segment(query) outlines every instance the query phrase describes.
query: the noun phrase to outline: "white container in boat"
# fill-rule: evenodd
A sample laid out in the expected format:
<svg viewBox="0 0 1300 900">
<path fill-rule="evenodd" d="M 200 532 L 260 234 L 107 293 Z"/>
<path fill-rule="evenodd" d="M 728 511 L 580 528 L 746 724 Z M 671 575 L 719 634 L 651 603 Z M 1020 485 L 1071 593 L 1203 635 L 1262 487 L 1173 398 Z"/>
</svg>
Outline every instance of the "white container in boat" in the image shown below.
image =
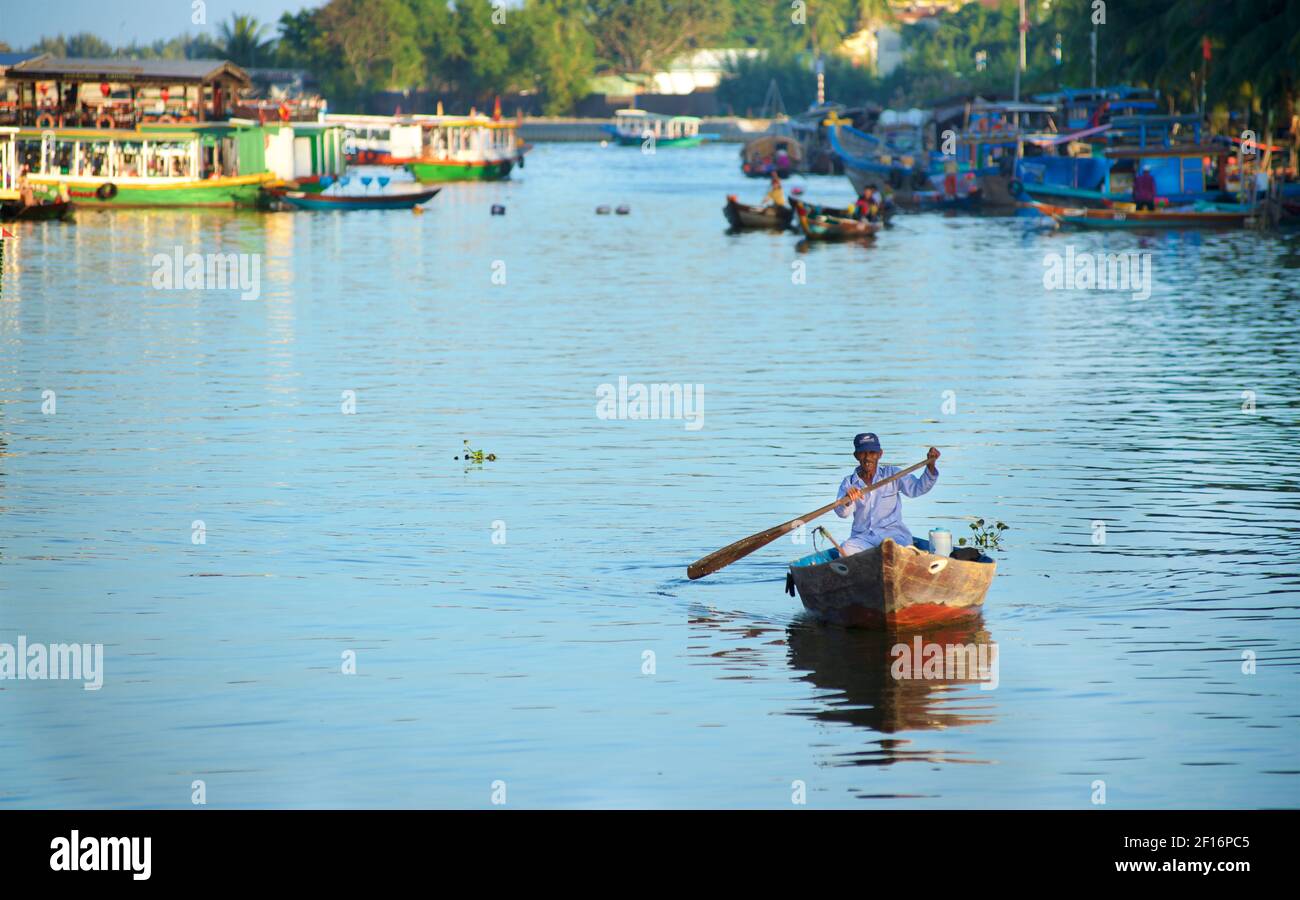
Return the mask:
<svg viewBox="0 0 1300 900">
<path fill-rule="evenodd" d="M 929 531 L 929 540 L 931 547 L 931 552 L 936 555 L 946 557 L 952 553 L 953 548 L 952 537 L 950 531 L 944 528 L 936 528 Z"/>
</svg>

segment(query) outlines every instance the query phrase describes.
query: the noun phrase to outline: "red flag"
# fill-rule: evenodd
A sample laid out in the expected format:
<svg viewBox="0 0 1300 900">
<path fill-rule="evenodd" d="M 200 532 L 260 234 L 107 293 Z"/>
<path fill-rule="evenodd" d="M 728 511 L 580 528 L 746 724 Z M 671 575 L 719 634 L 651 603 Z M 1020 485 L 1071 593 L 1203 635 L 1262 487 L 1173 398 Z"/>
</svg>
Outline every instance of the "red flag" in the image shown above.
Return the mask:
<svg viewBox="0 0 1300 900">
<path fill-rule="evenodd" d="M 499 96 L 495 97 L 492 118 L 493 121 L 500 121 L 502 117 L 501 105 Z"/>
<path fill-rule="evenodd" d="M 1212 60 L 1212 53 L 1210 40 L 1207 36 L 1203 37 L 1202 46 L 1203 59 L 1207 61 Z"/>
</svg>

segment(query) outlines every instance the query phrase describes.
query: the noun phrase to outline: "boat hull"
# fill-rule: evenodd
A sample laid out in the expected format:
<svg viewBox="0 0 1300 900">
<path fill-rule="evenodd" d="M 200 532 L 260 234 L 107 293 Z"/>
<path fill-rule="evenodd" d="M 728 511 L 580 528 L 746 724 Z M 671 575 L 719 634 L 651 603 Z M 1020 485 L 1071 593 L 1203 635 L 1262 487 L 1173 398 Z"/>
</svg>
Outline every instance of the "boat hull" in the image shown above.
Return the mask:
<svg viewBox="0 0 1300 900">
<path fill-rule="evenodd" d="M 440 192 L 441 188 L 422 191 L 407 191 L 399 193 L 350 196 L 275 189 L 268 189 L 267 194 L 274 199 L 297 209 L 310 210 L 377 210 L 410 209 L 427 201 Z"/>
<path fill-rule="evenodd" d="M 703 135 L 694 135 L 692 136 L 672 138 L 655 137 L 653 146 L 657 148 L 686 148 L 699 146 L 710 138 Z M 632 136 L 619 133 L 613 135 L 619 146 L 641 146 L 648 138 L 640 136 Z"/>
<path fill-rule="evenodd" d="M 738 230 L 784 230 L 791 227 L 793 220 L 793 210 L 789 207 L 779 206 L 758 207 L 740 203 L 733 197 L 729 197 L 727 204 L 724 208 L 724 214 L 733 229 Z"/>
<path fill-rule="evenodd" d="M 0 203 L 0 221 L 52 221 L 71 217 L 72 207 L 71 202 L 51 202 L 26 205 L 16 201 L 5 201 Z"/>
<path fill-rule="evenodd" d="M 515 162 L 514 158 L 486 162 L 470 162 L 443 160 L 418 160 L 406 164 L 407 170 L 419 181 L 426 184 L 461 181 L 490 181 L 503 180 L 509 177 Z"/>
<path fill-rule="evenodd" d="M 788 179 L 796 170 L 791 167 L 778 167 L 774 165 L 768 166 L 757 164 L 744 163 L 742 166 L 742 171 L 747 177 L 768 179 L 774 171 L 781 179 Z"/>
<path fill-rule="evenodd" d="M 1258 214 L 1243 210 L 1168 210 L 1140 211 L 1065 207 L 1032 200 L 1019 205 L 1023 208 L 1033 209 L 1053 219 L 1058 225 L 1076 228 L 1118 230 L 1122 229 L 1241 228 L 1251 223 Z"/>
<path fill-rule="evenodd" d="M 860 240 L 872 237 L 883 227 L 883 223 L 831 216 L 811 210 L 808 206 L 798 201 L 794 201 L 794 208 L 801 230 L 809 241 L 843 241 Z"/>
<path fill-rule="evenodd" d="M 882 544 L 841 559 L 835 551 L 824 551 L 791 563 L 786 590 L 797 593 L 808 612 L 826 622 L 851 627 L 878 629 L 907 629 L 960 620 L 979 613 L 996 571 L 996 563 L 984 556 L 978 563 L 929 554 L 929 544 L 921 539 L 906 548 L 887 538 Z"/>
<path fill-rule="evenodd" d="M 253 175 L 164 183 L 146 183 L 105 179 L 86 180 L 55 176 L 31 176 L 32 183 L 55 191 L 61 183 L 66 186 L 71 199 L 79 207 L 212 207 L 255 206 L 262 186 L 276 180 L 273 173 L 265 172 Z M 105 185 L 111 185 L 111 190 L 105 190 Z"/>
</svg>

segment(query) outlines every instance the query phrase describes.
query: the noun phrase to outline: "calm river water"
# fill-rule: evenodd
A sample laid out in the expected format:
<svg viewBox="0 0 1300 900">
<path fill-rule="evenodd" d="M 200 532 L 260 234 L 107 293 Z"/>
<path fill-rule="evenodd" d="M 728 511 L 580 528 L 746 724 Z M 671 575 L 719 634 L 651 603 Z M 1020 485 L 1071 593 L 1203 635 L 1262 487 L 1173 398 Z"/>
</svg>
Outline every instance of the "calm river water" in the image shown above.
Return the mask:
<svg viewBox="0 0 1300 900">
<path fill-rule="evenodd" d="M 0 642 L 103 644 L 103 688 L 88 692 L 76 681 L 0 680 L 0 807 L 189 807 L 200 780 L 209 806 L 391 807 L 550 807 L 1062 807 L 1221 807 L 1300 806 L 1300 493 L 1298 489 L 1300 235 L 1051 233 L 1019 218 L 904 216 L 870 245 L 799 247 L 794 235 L 724 234 L 723 197 L 760 197 L 763 183 L 740 177 L 735 145 L 682 151 L 542 144 L 509 184 L 448 186 L 422 216 L 396 212 L 266 214 L 213 211 L 82 211 L 74 225 L 26 224 L 6 243 L 0 312 Z M 698 583 L 685 580 L 686 564 L 716 548 L 828 502 L 851 467 L 851 437 L 864 429 L 881 434 L 887 463 L 910 464 L 933 443 L 943 451 L 936 490 L 904 506 L 914 533 L 983 516 L 1010 524 L 981 624 L 945 638 L 998 645 L 998 686 L 891 678 L 891 640 L 809 624 L 783 590 L 786 561 L 811 551 L 787 538 Z M 154 256 L 183 252 L 260 254 L 260 292 L 154 289 Z M 1150 253 L 1151 293 L 1043 289 L 1054 253 Z M 598 418 L 597 390 L 620 379 L 701 389 L 703 422 Z M 849 202 L 844 178 L 808 179 L 809 198 Z M 459 461 L 464 441 L 497 457 L 481 464 Z M 594 214 L 599 204 L 631 206 L 629 216 Z"/>
</svg>

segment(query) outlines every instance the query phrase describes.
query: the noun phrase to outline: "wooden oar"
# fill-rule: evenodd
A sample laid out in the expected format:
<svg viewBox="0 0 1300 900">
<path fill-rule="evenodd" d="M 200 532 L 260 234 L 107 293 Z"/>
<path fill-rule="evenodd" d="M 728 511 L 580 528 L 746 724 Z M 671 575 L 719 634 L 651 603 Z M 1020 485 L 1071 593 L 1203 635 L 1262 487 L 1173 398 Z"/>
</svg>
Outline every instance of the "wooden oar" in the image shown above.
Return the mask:
<svg viewBox="0 0 1300 900">
<path fill-rule="evenodd" d="M 713 573 L 761 548 L 798 527 L 839 507 L 845 506 L 852 502 L 847 495 L 829 504 L 802 516 L 735 542 L 700 559 L 687 568 L 688 578 L 694 580 Z M 928 461 L 923 460 L 891 476 L 862 489 L 863 494 L 867 493 L 897 480 L 926 465 Z"/>
<path fill-rule="evenodd" d="M 824 526 L 819 526 L 817 530 L 832 544 L 841 557 L 845 555 L 841 546 Z"/>
</svg>

